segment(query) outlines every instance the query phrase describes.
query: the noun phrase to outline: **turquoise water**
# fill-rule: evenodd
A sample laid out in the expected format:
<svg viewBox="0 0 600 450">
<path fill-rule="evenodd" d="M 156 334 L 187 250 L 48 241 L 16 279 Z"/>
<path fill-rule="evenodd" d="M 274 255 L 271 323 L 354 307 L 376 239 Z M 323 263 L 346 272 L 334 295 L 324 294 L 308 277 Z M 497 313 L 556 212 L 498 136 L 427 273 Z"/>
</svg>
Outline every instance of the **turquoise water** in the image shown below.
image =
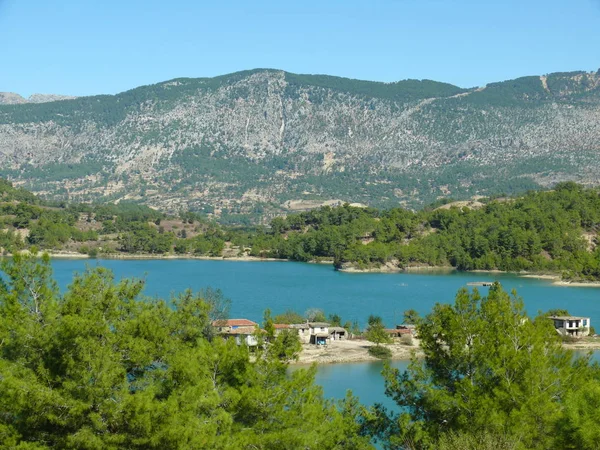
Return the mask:
<svg viewBox="0 0 600 450">
<path fill-rule="evenodd" d="M 516 289 L 523 298 L 528 311 L 532 314 L 554 308 L 567 308 L 571 314 L 591 317 L 591 323 L 600 329 L 600 288 L 554 286 L 550 281 L 525 278 L 507 274 L 456 273 L 444 274 L 350 274 L 333 271 L 332 266 L 281 262 L 254 262 L 175 260 L 55 260 L 53 264 L 57 281 L 63 290 L 70 282 L 74 272 L 83 272 L 86 267 L 99 265 L 112 269 L 117 278 L 136 277 L 146 280 L 146 295 L 164 297 L 188 288 L 195 290 L 210 287 L 221 289 L 226 297 L 232 300 L 231 317 L 244 317 L 260 323 L 264 309 L 270 308 L 274 315 L 292 309 L 302 312 L 311 307 L 323 308 L 327 313 L 337 313 L 345 320 L 358 321 L 363 327 L 369 314 L 381 315 L 389 328 L 401 320 L 403 311 L 412 308 L 423 314 L 427 313 L 436 302 L 452 302 L 457 290 L 472 281 L 500 281 L 506 290 Z M 316 379 L 328 397 L 343 398 L 349 388 L 365 404 L 382 403 L 390 408 L 394 405 L 384 394 L 384 384 L 381 375 L 382 363 L 351 363 L 319 366 Z M 396 361 L 391 365 L 405 370 L 408 362 Z M 488 288 L 480 288 L 484 294 Z"/>
<path fill-rule="evenodd" d="M 436 302 L 452 302 L 457 290 L 472 281 L 500 281 L 506 290 L 516 289 L 524 299 L 527 310 L 532 314 L 552 308 L 567 308 L 571 314 L 591 317 L 592 325 L 600 323 L 600 288 L 580 287 L 558 287 L 546 280 L 529 279 L 507 274 L 456 273 L 442 274 L 353 274 L 334 271 L 332 266 L 285 262 L 250 262 L 181 260 L 57 260 L 53 262 L 56 280 L 63 289 L 70 283 L 74 271 L 84 271 L 85 267 L 99 265 L 112 269 L 117 278 L 134 277 L 146 279 L 146 295 L 164 297 L 188 288 L 196 290 L 207 287 L 219 288 L 232 302 L 231 317 L 242 317 L 261 322 L 264 309 L 270 308 L 274 315 L 292 309 L 302 312 L 311 307 L 323 308 L 326 312 L 340 314 L 343 320 L 357 321 L 363 326 L 369 314 L 381 315 L 389 328 L 401 320 L 403 311 L 412 308 L 425 315 Z M 488 288 L 480 288 L 484 294 Z"/>
<path fill-rule="evenodd" d="M 385 396 L 385 390 L 384 381 L 381 373 L 383 369 L 383 362 L 364 362 L 362 363 L 352 363 L 323 365 L 318 367 L 315 380 L 317 384 L 321 385 L 326 396 L 332 398 L 340 399 L 344 398 L 348 390 L 351 390 L 353 394 L 359 398 L 363 404 L 371 406 L 376 403 L 380 403 L 389 408 L 393 409 L 397 408 L 392 400 Z M 391 361 L 390 365 L 401 370 L 406 370 L 409 363 L 408 361 Z"/>
</svg>

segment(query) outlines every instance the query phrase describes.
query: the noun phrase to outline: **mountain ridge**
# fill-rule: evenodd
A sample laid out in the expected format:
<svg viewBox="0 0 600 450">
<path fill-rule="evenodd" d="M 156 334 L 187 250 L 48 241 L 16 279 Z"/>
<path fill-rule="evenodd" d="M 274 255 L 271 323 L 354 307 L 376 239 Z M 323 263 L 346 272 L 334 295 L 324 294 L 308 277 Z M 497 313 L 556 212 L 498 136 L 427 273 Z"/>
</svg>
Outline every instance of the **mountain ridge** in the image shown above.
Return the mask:
<svg viewBox="0 0 600 450">
<path fill-rule="evenodd" d="M 10 105 L 19 104 L 36 103 L 34 104 L 74 99 L 78 97 L 66 95 L 50 94 L 41 94 L 37 93 L 33 94 L 26 98 L 17 93 L 9 92 L 0 92 L 0 105 Z"/>
<path fill-rule="evenodd" d="M 322 75 L 301 75 L 270 69 L 256 69 L 210 78 L 178 78 L 117 93 L 41 104 L 0 105 L 0 174 L 49 198 L 82 201 L 136 200 L 169 211 L 188 208 L 234 219 L 245 214 L 269 217 L 285 212 L 287 200 L 325 201 L 335 199 L 378 206 L 417 205 L 447 197 L 460 198 L 504 192 L 510 193 L 570 180 L 597 185 L 600 171 L 593 164 L 600 152 L 600 72 L 581 71 L 524 77 L 468 89 L 430 80 L 403 80 L 389 84 Z"/>
</svg>

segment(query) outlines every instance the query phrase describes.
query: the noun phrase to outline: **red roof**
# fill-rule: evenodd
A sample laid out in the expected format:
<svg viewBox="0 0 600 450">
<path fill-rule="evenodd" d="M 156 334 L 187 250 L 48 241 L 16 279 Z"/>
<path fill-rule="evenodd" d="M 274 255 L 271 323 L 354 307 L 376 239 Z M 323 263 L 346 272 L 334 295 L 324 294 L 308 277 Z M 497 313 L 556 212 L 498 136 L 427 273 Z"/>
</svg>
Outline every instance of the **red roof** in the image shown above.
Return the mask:
<svg viewBox="0 0 600 450">
<path fill-rule="evenodd" d="M 213 322 L 213 326 L 224 327 L 253 327 L 257 325 L 256 323 L 247 319 L 230 319 L 228 320 L 218 320 Z"/>
</svg>

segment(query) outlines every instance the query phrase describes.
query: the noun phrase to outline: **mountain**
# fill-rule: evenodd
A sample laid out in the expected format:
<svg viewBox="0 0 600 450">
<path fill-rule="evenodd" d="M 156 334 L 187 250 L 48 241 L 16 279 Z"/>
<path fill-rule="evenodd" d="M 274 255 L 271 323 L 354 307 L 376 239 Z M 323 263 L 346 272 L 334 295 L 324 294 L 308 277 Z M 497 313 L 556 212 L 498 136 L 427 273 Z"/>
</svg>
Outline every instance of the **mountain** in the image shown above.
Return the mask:
<svg viewBox="0 0 600 450">
<path fill-rule="evenodd" d="M 574 72 L 524 77 L 471 90 L 429 80 L 406 80 L 393 83 L 370 82 L 322 75 L 298 75 L 277 70 L 259 69 L 212 78 L 182 78 L 138 88 L 114 96 L 104 95 L 37 104 L 0 105 L 0 174 L 48 198 L 81 201 L 130 199 L 172 212 L 184 208 L 213 213 L 225 221 L 236 221 L 240 214 L 268 216 L 322 202 L 355 202 L 373 206 L 416 205 L 442 199 L 517 192 L 568 180 L 597 185 L 600 173 L 600 73 Z"/>
<path fill-rule="evenodd" d="M 51 94 L 32 94 L 29 98 L 25 98 L 16 93 L 6 92 L 0 92 L 0 105 L 24 104 L 25 103 L 43 103 L 70 99 L 74 99 L 77 97 L 71 96 Z"/>
</svg>

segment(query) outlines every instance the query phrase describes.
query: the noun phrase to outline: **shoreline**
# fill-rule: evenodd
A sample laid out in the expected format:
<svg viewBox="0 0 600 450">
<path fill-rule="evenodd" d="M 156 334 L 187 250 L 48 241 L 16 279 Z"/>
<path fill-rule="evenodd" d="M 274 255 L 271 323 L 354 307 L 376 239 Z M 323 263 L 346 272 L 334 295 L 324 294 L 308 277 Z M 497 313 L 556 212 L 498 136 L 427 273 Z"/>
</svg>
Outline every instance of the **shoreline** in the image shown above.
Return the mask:
<svg viewBox="0 0 600 450">
<path fill-rule="evenodd" d="M 363 339 L 351 339 L 330 342 L 327 346 L 318 346 L 311 344 L 303 344 L 298 360 L 290 362 L 290 365 L 297 366 L 310 365 L 314 364 L 321 365 L 354 363 L 375 362 L 382 360 L 368 354 L 368 349 L 375 344 Z M 397 360 L 410 361 L 413 355 L 422 356 L 417 339 L 413 339 L 414 345 L 408 345 L 397 342 L 384 345 L 392 351 L 392 356 L 389 360 Z"/>
<path fill-rule="evenodd" d="M 265 258 L 253 256 L 208 256 L 164 254 L 103 254 L 93 258 L 86 254 L 75 252 L 46 252 L 40 251 L 40 253 L 47 253 L 51 259 L 86 259 L 109 260 L 195 260 L 218 261 L 251 262 L 300 262 L 287 259 L 271 258 Z M 386 274 L 401 273 L 430 273 L 445 274 L 457 271 L 453 266 L 412 266 L 401 268 L 391 263 L 387 263 L 381 266 L 362 269 L 351 265 L 337 269 L 339 272 L 356 274 L 367 273 L 371 274 L 376 273 Z M 528 272 L 513 272 L 494 269 L 490 270 L 475 270 L 465 271 L 465 273 L 486 274 L 511 274 L 523 278 L 537 279 L 551 281 L 553 285 L 561 287 L 589 287 L 600 288 L 600 281 L 573 281 L 563 280 L 560 275 L 556 274 Z M 321 265 L 332 265 L 334 261 L 324 260 L 312 260 L 305 263 Z M 27 253 L 26 250 L 20 253 Z M 10 254 L 5 256 L 10 258 Z"/>
<path fill-rule="evenodd" d="M 298 360 L 289 362 L 289 366 L 305 366 L 316 364 L 317 366 L 335 364 L 368 363 L 382 361 L 382 359 L 376 358 L 368 354 L 368 348 L 375 345 L 363 339 L 334 341 L 325 346 L 317 346 L 310 344 L 303 344 Z M 413 338 L 413 345 L 408 345 L 397 342 L 384 345 L 392 351 L 392 357 L 388 360 L 403 361 L 410 361 L 413 355 L 421 359 L 424 355 L 420 348 L 418 339 Z M 564 343 L 562 344 L 563 348 L 574 351 L 589 351 L 600 350 L 600 338 L 594 338 L 594 341 L 586 340 Z"/>
</svg>

